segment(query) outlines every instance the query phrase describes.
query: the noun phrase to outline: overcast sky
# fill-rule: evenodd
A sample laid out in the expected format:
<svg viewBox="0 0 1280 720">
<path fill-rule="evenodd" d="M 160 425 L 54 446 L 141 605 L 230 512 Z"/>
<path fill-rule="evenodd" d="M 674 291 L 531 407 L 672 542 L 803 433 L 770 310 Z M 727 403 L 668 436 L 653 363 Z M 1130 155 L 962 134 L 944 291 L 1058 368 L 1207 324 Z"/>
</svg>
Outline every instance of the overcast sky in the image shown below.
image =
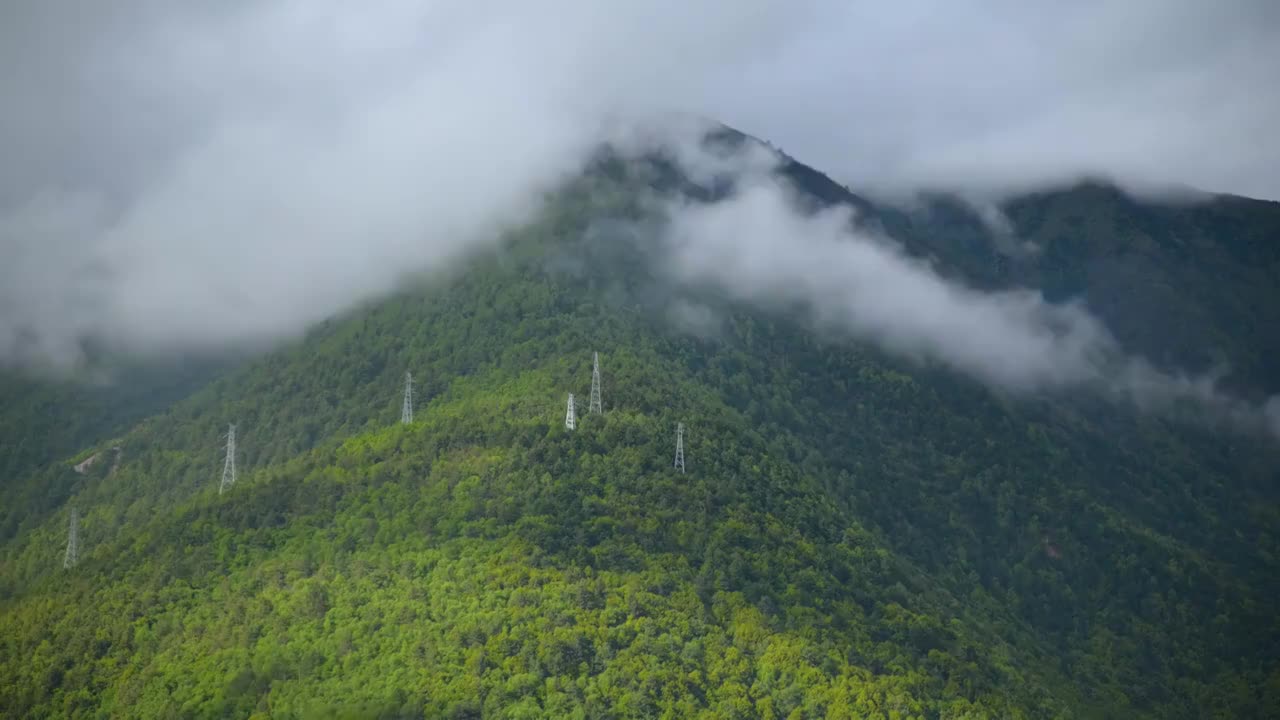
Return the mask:
<svg viewBox="0 0 1280 720">
<path fill-rule="evenodd" d="M 466 67 L 472 49 L 499 72 L 529 84 L 528 92 L 589 104 L 624 104 L 707 114 L 765 137 L 802 159 L 858 185 L 1024 183 L 1093 171 L 1280 200 L 1280 90 L 1280 4 L 1269 0 L 1130 0 L 1055 2 L 1029 0 L 710 0 L 694 3 L 664 0 L 630 5 L 573 0 L 528 3 L 377 0 L 368 3 L 122 0 L 9 0 L 0 11 L 0 86 L 6 110 L 0 118 L 0 195 L 12 200 L 49 183 L 133 186 L 230 117 L 305 109 L 310 125 L 336 124 L 352 106 L 434 73 L 453 73 L 473 96 L 508 94 L 510 85 Z M 459 117 L 467 108 L 438 108 Z"/>
<path fill-rule="evenodd" d="M 406 0 L 206 0 L 9 0 L 0 5 L 0 249 L 0 360 L 69 361 L 79 336 L 94 329 L 133 349 L 188 347 L 287 336 L 355 301 L 390 288 L 403 270 L 446 262 L 529 215 L 532 197 L 573 171 L 600 135 L 601 119 L 669 112 L 704 114 L 753 133 L 851 185 L 877 191 L 937 185 L 1015 191 L 1088 173 L 1280 199 L 1280 94 L 1273 89 L 1280 62 L 1280 3 L 1183 0 L 1033 1 L 665 0 L 628 4 L 585 0 L 429 2 Z"/>
</svg>

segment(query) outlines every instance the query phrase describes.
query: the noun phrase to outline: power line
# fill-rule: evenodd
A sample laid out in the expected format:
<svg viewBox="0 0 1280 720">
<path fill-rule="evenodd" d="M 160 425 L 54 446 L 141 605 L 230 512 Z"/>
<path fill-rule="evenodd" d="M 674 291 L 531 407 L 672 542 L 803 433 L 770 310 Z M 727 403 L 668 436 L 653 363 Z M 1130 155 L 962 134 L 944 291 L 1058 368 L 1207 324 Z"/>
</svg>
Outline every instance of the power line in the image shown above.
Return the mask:
<svg viewBox="0 0 1280 720">
<path fill-rule="evenodd" d="M 225 490 L 236 482 L 236 463 L 235 459 L 236 451 L 236 424 L 230 424 L 227 436 L 226 455 L 223 472 L 219 488 L 220 496 Z"/>
<path fill-rule="evenodd" d="M 401 423 L 405 424 L 409 424 L 413 422 L 413 398 L 412 377 L 410 372 L 405 372 L 405 378 L 404 395 L 403 399 Z"/>
<path fill-rule="evenodd" d="M 593 367 L 591 391 L 589 401 L 589 414 L 603 414 L 601 390 L 601 381 L 598 352 L 593 353 Z"/>
<path fill-rule="evenodd" d="M 677 428 L 676 450 L 675 454 L 674 467 L 678 472 L 685 473 L 684 434 L 684 427 L 683 423 L 678 423 Z"/>
<path fill-rule="evenodd" d="M 72 507 L 70 511 L 70 516 L 68 534 L 68 540 L 64 560 L 64 569 L 68 569 L 74 567 L 78 562 L 79 548 L 78 527 L 79 523 L 78 512 L 76 508 Z"/>
</svg>

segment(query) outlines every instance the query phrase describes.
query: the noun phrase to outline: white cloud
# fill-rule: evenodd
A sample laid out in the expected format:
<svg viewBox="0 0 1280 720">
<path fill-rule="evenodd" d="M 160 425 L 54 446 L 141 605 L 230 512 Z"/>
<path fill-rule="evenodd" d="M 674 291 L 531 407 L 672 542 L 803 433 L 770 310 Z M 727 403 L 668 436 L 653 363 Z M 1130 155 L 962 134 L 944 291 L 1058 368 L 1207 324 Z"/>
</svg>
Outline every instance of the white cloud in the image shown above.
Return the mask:
<svg viewBox="0 0 1280 720">
<path fill-rule="evenodd" d="M 1254 407 L 1217 390 L 1214 377 L 1186 377 L 1157 369 L 1143 359 L 1126 353 L 1101 323 L 1078 304 L 1050 304 L 1034 291 L 982 292 L 945 278 L 924 262 L 906 255 L 894 243 L 859 232 L 847 207 L 808 214 L 773 176 L 744 172 L 735 195 L 715 204 L 680 202 L 669 207 L 666 271 L 691 286 L 714 286 L 736 300 L 776 308 L 801 308 L 817 329 L 868 342 L 915 361 L 940 364 L 999 389 L 1020 392 L 1094 390 L 1157 412 L 1184 406 L 1203 417 L 1257 430 L 1269 423 L 1280 438 L 1275 398 L 1267 408 Z"/>
<path fill-rule="evenodd" d="M 74 363 L 78 338 L 93 331 L 131 349 L 158 350 L 280 337 L 393 285 L 402 272 L 443 264 L 527 215 L 537 191 L 575 169 L 594 142 L 611 134 L 603 117 L 631 118 L 675 111 L 717 118 L 768 138 L 807 162 L 853 182 L 885 189 L 950 182 L 990 188 L 1044 182 L 1086 170 L 1280 196 L 1279 152 L 1267 141 L 1280 116 L 1268 69 L 1278 65 L 1274 4 L 1215 6 L 1189 2 L 1033 4 L 1002 1 L 850 3 L 825 0 L 617 4 L 570 0 L 543 3 L 298 0 L 211 2 L 16 0 L 0 9 L 0 155 L 0 253 L 0 358 Z M 1040 337 L 1050 347 L 1076 339 Z"/>
</svg>

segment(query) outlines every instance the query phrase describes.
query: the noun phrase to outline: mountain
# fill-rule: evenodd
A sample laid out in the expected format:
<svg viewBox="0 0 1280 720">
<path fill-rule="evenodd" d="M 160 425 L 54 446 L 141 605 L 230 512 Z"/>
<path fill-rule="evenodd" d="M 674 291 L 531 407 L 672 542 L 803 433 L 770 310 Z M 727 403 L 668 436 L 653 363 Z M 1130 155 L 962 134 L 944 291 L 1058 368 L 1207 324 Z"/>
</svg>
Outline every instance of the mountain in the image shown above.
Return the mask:
<svg viewBox="0 0 1280 720">
<path fill-rule="evenodd" d="M 131 415 L 85 416 L 85 429 L 50 430 L 44 446 L 15 458 L 0 493 L 8 514 L 0 572 L 0 711 L 12 717 L 892 717 L 907 718 L 1264 717 L 1280 715 L 1276 449 L 1268 439 L 1127 407 L 1091 394 L 1010 395 L 942 367 L 902 359 L 862 342 L 815 332 L 789 308 L 743 305 L 710 288 L 678 286 L 663 271 L 651 232 L 655 196 L 712 204 L 733 193 L 732 183 L 691 179 L 670 157 L 605 154 L 550 201 L 543 215 L 447 280 L 429 279 L 325 322 L 290 347 L 193 379 L 155 405 L 125 397 Z M 1141 202 L 1098 182 L 1014 199 L 1000 207 L 1010 226 L 1000 229 L 971 204 L 942 194 L 909 209 L 870 202 L 790 158 L 777 170 L 813 208 L 842 204 L 950 277 L 987 290 L 1025 286 L 1085 302 L 1132 349 L 1163 365 L 1199 370 L 1231 358 L 1230 384 L 1244 396 L 1264 397 L 1277 389 L 1277 205 L 1228 197 L 1187 206 Z M 78 417 L 48 386 L 5 384 L 5 428 L 49 408 Z M 237 422 L 239 481 L 221 495 L 222 432 Z M 604 415 L 585 414 L 593 352 L 601 353 Z M 71 507 L 79 511 L 80 563 L 61 569 Z M 417 380 L 414 423 L 398 423 L 404 372 Z M 75 471 L 75 462 L 117 446 L 124 459 Z M 684 423 L 687 473 L 673 469 L 676 423 Z M 563 427 L 567 393 L 582 399 L 577 429 Z M 707 141 L 732 146 L 754 141 L 726 130 Z M 49 402 L 10 403 L 15 391 Z"/>
<path fill-rule="evenodd" d="M 122 434 L 138 422 L 192 393 L 233 362 L 232 357 L 210 358 L 172 358 L 162 363 L 112 360 L 109 371 L 105 365 L 89 366 L 75 379 L 33 381 L 31 377 L 15 373 L 0 373 L 0 396 L 4 401 L 4 412 L 0 412 L 0 476 L 6 501 L 0 509 L 0 539 L 8 539 L 19 533 L 24 522 L 56 508 L 64 502 L 73 478 L 57 472 L 47 473 L 49 467 L 63 468 L 59 460 L 75 456 L 81 463 L 96 453 L 81 451 L 99 444 L 113 435 Z"/>
</svg>

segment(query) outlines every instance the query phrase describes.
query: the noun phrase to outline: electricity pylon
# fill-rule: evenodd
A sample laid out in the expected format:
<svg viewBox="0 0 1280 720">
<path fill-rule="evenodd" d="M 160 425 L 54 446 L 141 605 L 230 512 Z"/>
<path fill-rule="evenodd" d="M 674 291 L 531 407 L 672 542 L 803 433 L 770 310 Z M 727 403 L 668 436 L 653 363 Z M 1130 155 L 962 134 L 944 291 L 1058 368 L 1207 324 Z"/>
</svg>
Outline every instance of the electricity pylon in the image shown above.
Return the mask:
<svg viewBox="0 0 1280 720">
<path fill-rule="evenodd" d="M 78 562 L 79 545 L 78 534 L 78 510 L 73 506 L 70 511 L 70 516 L 67 547 L 64 559 L 64 568 L 67 569 L 74 567 Z"/>
<path fill-rule="evenodd" d="M 574 395 L 569 393 L 568 397 L 566 417 L 565 420 L 565 427 L 569 430 L 574 430 L 576 426 Z"/>
<path fill-rule="evenodd" d="M 401 423 L 405 424 L 409 424 L 413 422 L 413 401 L 412 378 L 410 372 L 406 372 L 405 377 L 404 395 L 403 399 Z"/>
<path fill-rule="evenodd" d="M 225 490 L 236 482 L 236 464 L 235 460 L 236 448 L 236 424 L 230 424 L 227 436 L 226 453 L 226 457 L 222 476 L 219 489 L 220 496 Z"/>
<path fill-rule="evenodd" d="M 593 354 L 593 365 L 592 382 L 589 403 L 589 414 L 602 414 L 601 378 L 600 375 L 598 351 Z"/>
<path fill-rule="evenodd" d="M 684 427 L 683 423 L 678 423 L 677 428 L 677 438 L 674 464 L 674 468 L 681 473 L 685 473 L 685 461 L 683 435 L 684 433 Z"/>
</svg>

